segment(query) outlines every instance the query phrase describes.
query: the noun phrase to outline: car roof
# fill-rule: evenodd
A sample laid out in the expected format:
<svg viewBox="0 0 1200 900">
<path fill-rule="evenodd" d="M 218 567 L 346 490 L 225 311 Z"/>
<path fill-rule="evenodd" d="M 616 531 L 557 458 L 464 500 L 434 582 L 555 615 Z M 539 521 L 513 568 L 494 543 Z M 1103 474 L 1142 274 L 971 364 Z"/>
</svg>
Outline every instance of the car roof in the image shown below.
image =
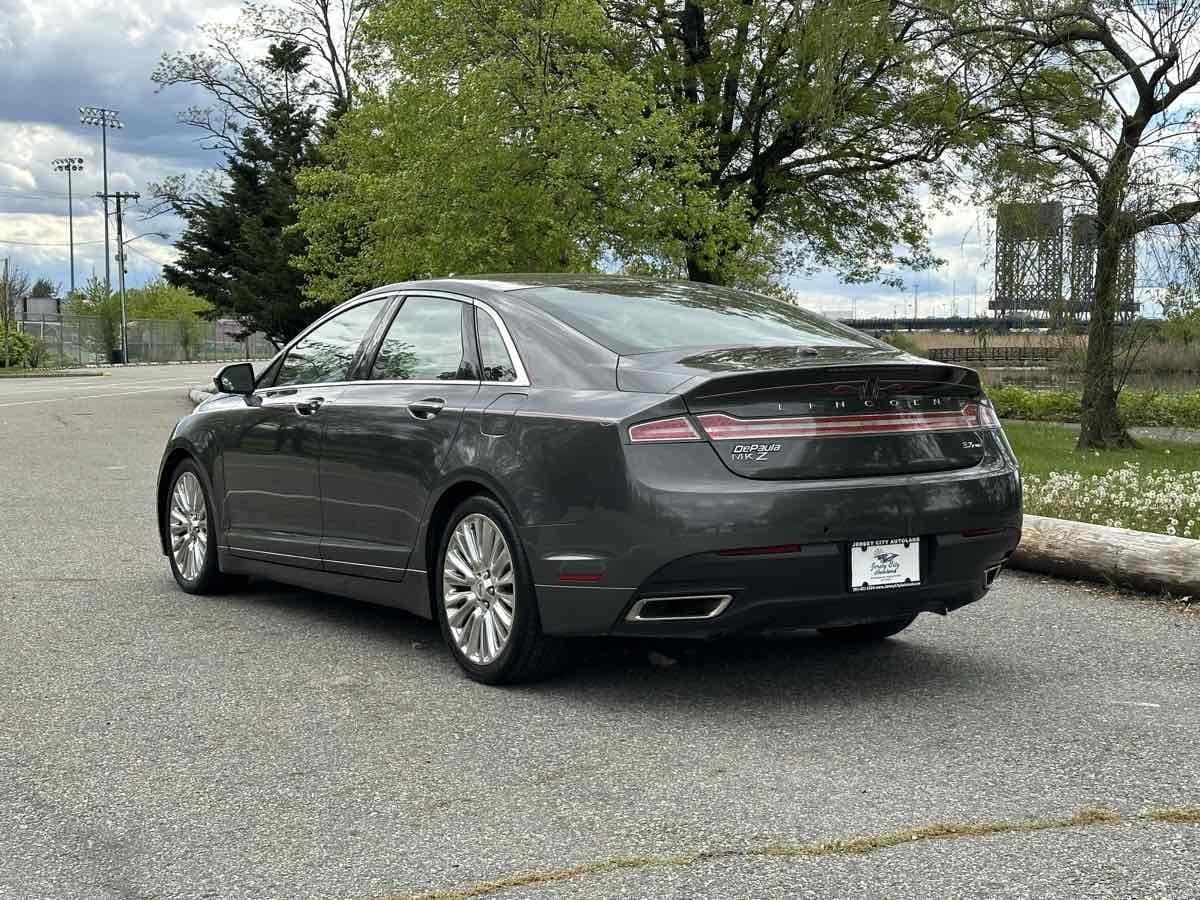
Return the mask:
<svg viewBox="0 0 1200 900">
<path fill-rule="evenodd" d="M 658 278 L 592 273 L 497 273 L 466 276 L 454 276 L 396 283 L 375 288 L 369 293 L 388 292 L 400 290 L 438 289 L 447 291 L 479 289 L 502 293 L 543 286 L 568 287 L 584 289 L 599 289 L 616 294 L 643 291 L 649 286 L 670 284 L 677 288 L 703 290 L 710 286 L 689 282 Z"/>
</svg>

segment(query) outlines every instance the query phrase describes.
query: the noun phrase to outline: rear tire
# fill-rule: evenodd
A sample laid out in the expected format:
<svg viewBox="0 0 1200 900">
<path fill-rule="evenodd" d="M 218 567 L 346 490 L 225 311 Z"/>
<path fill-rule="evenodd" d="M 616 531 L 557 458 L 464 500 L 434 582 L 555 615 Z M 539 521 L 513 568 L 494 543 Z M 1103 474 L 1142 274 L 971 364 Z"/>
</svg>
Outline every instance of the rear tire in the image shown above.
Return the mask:
<svg viewBox="0 0 1200 900">
<path fill-rule="evenodd" d="M 912 624 L 918 616 L 914 615 L 876 622 L 866 623 L 847 626 L 841 626 L 817 629 L 823 636 L 834 640 L 846 642 L 872 642 L 886 639 L 900 632 Z"/>
<path fill-rule="evenodd" d="M 470 679 L 493 685 L 535 681 L 560 671 L 566 660 L 565 641 L 543 635 L 531 569 L 511 518 L 498 501 L 481 493 L 465 500 L 454 510 L 440 539 L 436 569 L 430 573 L 436 616 L 450 652 Z"/>
</svg>

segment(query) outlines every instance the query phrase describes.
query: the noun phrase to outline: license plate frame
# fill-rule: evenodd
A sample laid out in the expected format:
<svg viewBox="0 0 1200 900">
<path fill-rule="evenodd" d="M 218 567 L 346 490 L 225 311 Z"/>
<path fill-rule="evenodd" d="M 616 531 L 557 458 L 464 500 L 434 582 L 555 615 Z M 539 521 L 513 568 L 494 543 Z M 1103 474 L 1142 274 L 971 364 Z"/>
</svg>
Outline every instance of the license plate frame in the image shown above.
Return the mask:
<svg viewBox="0 0 1200 900">
<path fill-rule="evenodd" d="M 919 536 L 852 542 L 849 547 L 849 582 L 851 591 L 860 592 L 917 587 L 922 583 L 922 542 Z"/>
</svg>

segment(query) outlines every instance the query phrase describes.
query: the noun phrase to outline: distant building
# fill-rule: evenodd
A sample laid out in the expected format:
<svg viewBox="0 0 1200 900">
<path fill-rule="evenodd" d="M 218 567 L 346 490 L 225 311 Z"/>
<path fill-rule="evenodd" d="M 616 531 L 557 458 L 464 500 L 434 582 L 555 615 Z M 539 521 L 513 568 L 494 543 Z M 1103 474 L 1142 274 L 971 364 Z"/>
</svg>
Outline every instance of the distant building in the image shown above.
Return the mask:
<svg viewBox="0 0 1200 900">
<path fill-rule="evenodd" d="M 36 320 L 45 317 L 56 317 L 61 315 L 63 299 L 52 297 L 40 297 L 26 296 L 19 299 L 16 305 L 17 318 L 27 320 L 32 319 Z"/>
</svg>

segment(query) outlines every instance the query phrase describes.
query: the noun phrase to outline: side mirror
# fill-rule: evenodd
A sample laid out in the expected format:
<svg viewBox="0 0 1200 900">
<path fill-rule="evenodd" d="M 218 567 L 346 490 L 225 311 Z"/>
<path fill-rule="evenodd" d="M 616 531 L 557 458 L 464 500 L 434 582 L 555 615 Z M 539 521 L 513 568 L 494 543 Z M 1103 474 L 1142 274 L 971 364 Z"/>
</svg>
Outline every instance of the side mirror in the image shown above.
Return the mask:
<svg viewBox="0 0 1200 900">
<path fill-rule="evenodd" d="M 224 393 L 246 395 L 252 394 L 255 389 L 255 374 L 252 364 L 247 362 L 226 364 L 214 377 L 214 382 L 217 392 Z"/>
</svg>

